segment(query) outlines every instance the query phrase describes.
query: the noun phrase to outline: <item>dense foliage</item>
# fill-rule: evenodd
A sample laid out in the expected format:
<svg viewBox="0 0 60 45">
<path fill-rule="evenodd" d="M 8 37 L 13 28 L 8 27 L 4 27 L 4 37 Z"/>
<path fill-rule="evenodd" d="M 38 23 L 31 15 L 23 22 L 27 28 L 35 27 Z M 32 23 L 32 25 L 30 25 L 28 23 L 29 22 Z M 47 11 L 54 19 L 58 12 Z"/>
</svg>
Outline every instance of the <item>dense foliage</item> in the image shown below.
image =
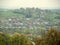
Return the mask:
<svg viewBox="0 0 60 45">
<path fill-rule="evenodd" d="M 55 29 L 52 28 L 48 30 L 48 32 L 44 38 L 38 38 L 35 40 L 36 44 L 37 45 L 60 45 L 60 32 Z"/>
<path fill-rule="evenodd" d="M 19 35 L 21 34 L 16 33 L 12 35 L 11 35 L 0 33 L 0 45 L 33 45 L 31 41 L 24 35 Z"/>
<path fill-rule="evenodd" d="M 49 32 L 43 37 L 38 37 L 33 40 L 29 39 L 26 35 L 17 33 L 11 34 L 5 34 L 1 32 L 0 33 L 0 45 L 60 45 L 60 32 L 52 28 L 51 29 L 47 31 Z"/>
</svg>

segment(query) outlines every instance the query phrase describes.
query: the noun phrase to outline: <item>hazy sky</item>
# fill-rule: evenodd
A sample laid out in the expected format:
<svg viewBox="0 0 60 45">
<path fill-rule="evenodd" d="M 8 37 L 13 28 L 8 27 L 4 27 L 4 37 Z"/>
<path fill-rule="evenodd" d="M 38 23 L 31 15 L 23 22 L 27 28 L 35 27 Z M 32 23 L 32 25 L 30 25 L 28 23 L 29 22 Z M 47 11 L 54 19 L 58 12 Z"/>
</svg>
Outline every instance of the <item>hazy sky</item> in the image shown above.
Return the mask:
<svg viewBox="0 0 60 45">
<path fill-rule="evenodd" d="M 35 7 L 42 8 L 46 8 L 53 9 L 60 8 L 60 0 L 0 0 L 0 8 L 10 8 L 11 9 L 23 7 L 25 8 L 26 7 Z"/>
</svg>

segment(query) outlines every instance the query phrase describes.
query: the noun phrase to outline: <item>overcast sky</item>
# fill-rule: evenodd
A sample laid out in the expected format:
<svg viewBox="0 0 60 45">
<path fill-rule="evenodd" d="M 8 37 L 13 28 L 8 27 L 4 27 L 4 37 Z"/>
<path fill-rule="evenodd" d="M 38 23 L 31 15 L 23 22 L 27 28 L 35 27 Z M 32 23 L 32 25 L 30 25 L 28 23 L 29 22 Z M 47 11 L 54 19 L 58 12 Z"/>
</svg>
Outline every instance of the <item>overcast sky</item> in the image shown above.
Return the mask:
<svg viewBox="0 0 60 45">
<path fill-rule="evenodd" d="M 60 0 L 0 0 L 0 8 L 7 8 L 11 9 L 23 7 L 25 8 L 26 7 L 33 7 L 44 8 L 53 9 L 60 8 Z"/>
</svg>

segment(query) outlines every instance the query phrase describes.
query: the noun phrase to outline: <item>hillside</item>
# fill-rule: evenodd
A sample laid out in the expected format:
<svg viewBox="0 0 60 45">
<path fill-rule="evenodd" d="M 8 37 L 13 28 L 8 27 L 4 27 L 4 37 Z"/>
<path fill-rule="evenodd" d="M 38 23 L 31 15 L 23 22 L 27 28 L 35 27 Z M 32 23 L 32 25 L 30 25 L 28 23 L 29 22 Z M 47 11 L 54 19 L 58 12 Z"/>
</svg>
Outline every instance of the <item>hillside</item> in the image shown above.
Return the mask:
<svg viewBox="0 0 60 45">
<path fill-rule="evenodd" d="M 1 27 L 0 31 L 2 31 L 6 33 L 6 31 L 11 33 L 16 32 L 18 32 L 23 33 L 21 32 L 25 33 L 29 33 L 40 34 L 38 32 L 41 30 L 39 29 L 44 30 L 45 30 L 51 27 L 55 27 L 59 29 L 60 25 L 60 20 L 59 22 L 60 18 L 60 13 L 56 12 L 56 9 L 55 11 L 46 9 L 44 10 L 37 8 L 25 8 L 27 9 L 23 8 L 19 8 L 21 9 L 7 10 L 9 9 L 5 10 L 0 10 L 0 29 Z M 59 11 L 58 9 L 57 11 Z M 32 31 L 31 32 L 31 30 L 32 30 Z M 38 30 L 38 31 L 37 32 L 37 30 Z"/>
</svg>

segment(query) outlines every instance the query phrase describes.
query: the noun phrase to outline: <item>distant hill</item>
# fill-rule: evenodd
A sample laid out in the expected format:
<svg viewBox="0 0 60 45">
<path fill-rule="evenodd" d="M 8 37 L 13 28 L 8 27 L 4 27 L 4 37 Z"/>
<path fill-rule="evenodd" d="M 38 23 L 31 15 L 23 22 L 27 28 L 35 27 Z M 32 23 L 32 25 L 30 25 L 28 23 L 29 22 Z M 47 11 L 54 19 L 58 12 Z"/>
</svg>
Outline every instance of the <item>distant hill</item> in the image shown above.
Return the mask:
<svg viewBox="0 0 60 45">
<path fill-rule="evenodd" d="M 16 30 L 18 30 L 18 32 L 24 32 L 25 33 L 24 30 L 28 31 L 30 34 L 31 30 L 35 33 L 37 32 L 38 33 L 40 31 L 40 28 L 42 30 L 48 29 L 49 27 L 58 27 L 58 30 L 60 28 L 60 21 L 59 21 L 60 20 L 60 10 L 57 9 L 54 9 L 54 10 L 45 9 L 45 10 L 39 9 L 39 8 L 27 8 L 25 9 L 26 8 L 14 9 L 14 10 L 11 9 L 11 10 L 10 9 L 8 10 L 8 9 L 0 9 L 0 27 L 2 27 L 3 29 L 1 31 L 4 30 L 5 32 L 8 30 L 8 33 L 10 30 L 12 32 L 16 31 Z M 7 28 L 6 30 L 5 28 Z M 37 31 L 37 30 L 39 30 Z M 4 28 L 3 27 L 4 27 Z M 17 29 L 18 28 L 18 29 Z M 29 30 L 29 31 L 28 30 Z M 35 31 L 35 32 L 34 32 Z"/>
</svg>

